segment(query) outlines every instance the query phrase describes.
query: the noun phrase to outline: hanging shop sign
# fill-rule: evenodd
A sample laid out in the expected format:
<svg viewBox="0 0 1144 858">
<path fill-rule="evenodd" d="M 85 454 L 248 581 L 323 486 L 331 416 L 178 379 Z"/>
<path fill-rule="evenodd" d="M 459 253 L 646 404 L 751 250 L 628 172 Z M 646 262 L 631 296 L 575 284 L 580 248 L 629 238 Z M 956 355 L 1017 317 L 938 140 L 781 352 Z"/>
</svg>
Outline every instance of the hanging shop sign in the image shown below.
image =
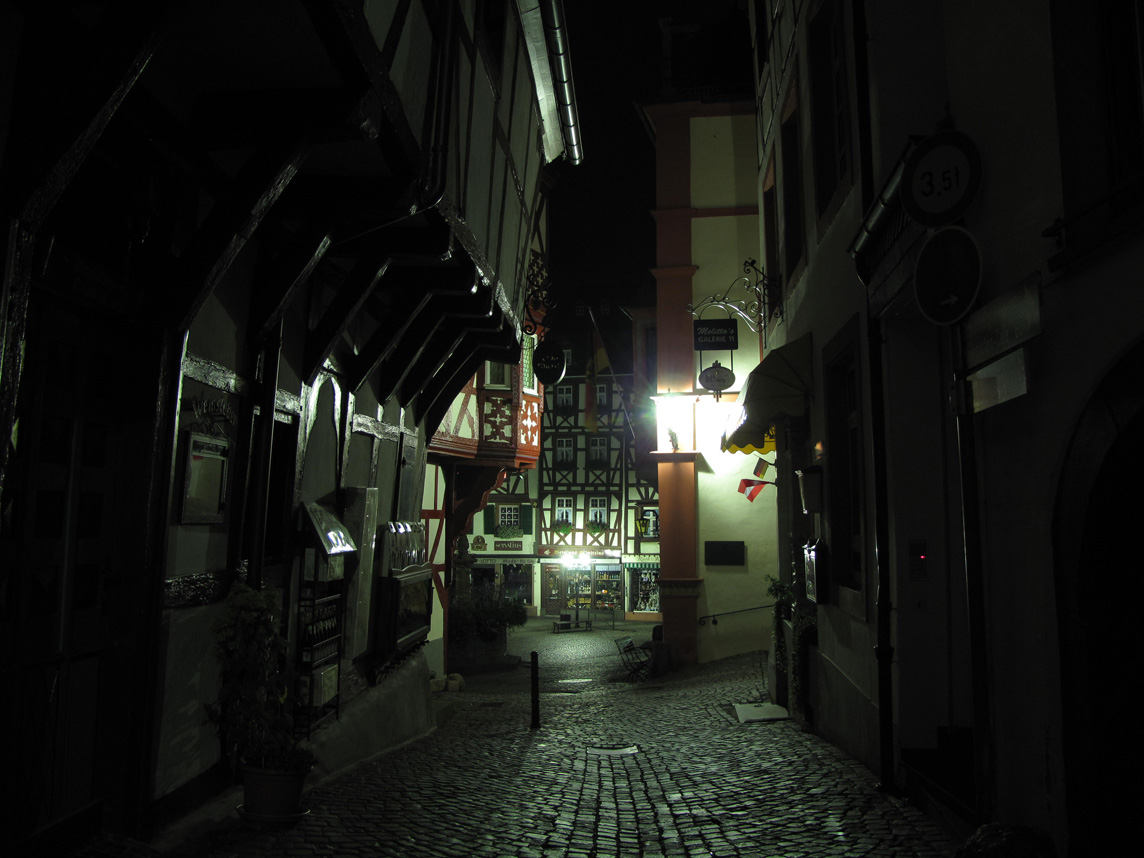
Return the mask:
<svg viewBox="0 0 1144 858">
<path fill-rule="evenodd" d="M 731 317 L 727 319 L 695 319 L 693 323 L 694 349 L 698 351 L 709 350 L 734 350 L 738 348 L 738 330 L 737 321 Z"/>
<path fill-rule="evenodd" d="M 718 393 L 727 390 L 735 383 L 735 374 L 728 368 L 721 365 L 719 361 L 714 361 L 712 365 L 700 372 L 698 379 L 700 383 L 704 388 Z"/>
<path fill-rule="evenodd" d="M 559 383 L 564 377 L 566 370 L 565 358 L 563 350 L 549 339 L 545 339 L 536 349 L 533 355 L 533 366 L 536 377 L 542 384 L 549 386 Z"/>
</svg>

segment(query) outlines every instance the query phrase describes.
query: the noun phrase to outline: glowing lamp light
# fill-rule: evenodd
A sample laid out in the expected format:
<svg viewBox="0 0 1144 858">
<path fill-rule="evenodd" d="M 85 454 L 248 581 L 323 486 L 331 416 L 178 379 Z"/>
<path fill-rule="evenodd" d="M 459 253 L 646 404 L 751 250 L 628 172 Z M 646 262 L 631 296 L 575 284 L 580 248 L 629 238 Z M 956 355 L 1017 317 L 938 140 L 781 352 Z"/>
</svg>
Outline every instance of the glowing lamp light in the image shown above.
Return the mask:
<svg viewBox="0 0 1144 858">
<path fill-rule="evenodd" d="M 656 404 L 657 426 L 657 441 L 656 452 L 695 451 L 695 405 L 698 398 L 693 394 L 673 394 L 669 392 L 650 397 Z"/>
</svg>

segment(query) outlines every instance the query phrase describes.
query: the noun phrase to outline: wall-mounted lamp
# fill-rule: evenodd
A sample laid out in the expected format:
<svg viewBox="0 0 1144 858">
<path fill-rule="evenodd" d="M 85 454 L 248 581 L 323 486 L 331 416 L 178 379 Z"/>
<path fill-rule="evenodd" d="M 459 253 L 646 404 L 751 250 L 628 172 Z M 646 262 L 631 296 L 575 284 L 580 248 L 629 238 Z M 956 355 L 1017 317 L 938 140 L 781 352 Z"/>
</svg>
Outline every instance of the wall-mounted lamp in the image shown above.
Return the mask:
<svg viewBox="0 0 1144 858">
<path fill-rule="evenodd" d="M 657 427 L 657 439 L 656 452 L 695 451 L 695 405 L 698 398 L 695 394 L 673 394 L 669 392 L 650 397 L 656 405 Z"/>
</svg>

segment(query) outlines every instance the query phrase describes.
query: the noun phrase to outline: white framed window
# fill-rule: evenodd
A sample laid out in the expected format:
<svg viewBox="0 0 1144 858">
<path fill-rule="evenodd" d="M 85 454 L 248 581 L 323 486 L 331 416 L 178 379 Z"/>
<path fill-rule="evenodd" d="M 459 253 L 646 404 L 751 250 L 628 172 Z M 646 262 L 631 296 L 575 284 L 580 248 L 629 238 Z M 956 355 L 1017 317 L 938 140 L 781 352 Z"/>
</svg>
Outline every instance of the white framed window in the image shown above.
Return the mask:
<svg viewBox="0 0 1144 858">
<path fill-rule="evenodd" d="M 609 383 L 603 382 L 598 382 L 595 387 L 596 395 L 597 411 L 601 413 L 606 412 L 611 410 Z"/>
<path fill-rule="evenodd" d="M 607 462 L 608 458 L 608 438 L 606 437 L 591 437 L 589 440 L 589 457 L 591 462 L 595 464 L 603 464 Z"/>
<path fill-rule="evenodd" d="M 608 517 L 608 498 L 594 497 L 589 499 L 589 521 L 597 524 L 606 525 Z"/>
<path fill-rule="evenodd" d="M 555 439 L 556 447 L 556 462 L 567 464 L 574 462 L 575 456 L 574 439 L 567 437 L 559 437 Z"/>
<path fill-rule="evenodd" d="M 569 497 L 557 497 L 555 500 L 555 522 L 564 522 L 571 524 L 573 520 L 573 498 Z"/>
<path fill-rule="evenodd" d="M 520 507 L 516 504 L 503 504 L 498 506 L 498 525 L 501 527 L 520 527 Z"/>
<path fill-rule="evenodd" d="M 573 391 L 571 385 L 558 385 L 556 392 L 556 408 L 571 408 L 573 405 Z"/>
</svg>

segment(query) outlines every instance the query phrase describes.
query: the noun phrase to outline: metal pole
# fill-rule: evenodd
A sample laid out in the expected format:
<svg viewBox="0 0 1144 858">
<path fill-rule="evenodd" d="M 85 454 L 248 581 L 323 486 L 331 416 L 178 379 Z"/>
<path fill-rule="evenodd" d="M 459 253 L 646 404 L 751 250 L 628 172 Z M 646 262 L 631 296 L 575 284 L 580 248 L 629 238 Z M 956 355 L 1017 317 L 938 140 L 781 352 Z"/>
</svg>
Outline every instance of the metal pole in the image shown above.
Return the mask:
<svg viewBox="0 0 1144 858">
<path fill-rule="evenodd" d="M 531 651 L 531 698 L 532 710 L 531 729 L 538 729 L 540 725 L 539 692 L 539 678 L 538 655 L 538 651 Z"/>
</svg>

